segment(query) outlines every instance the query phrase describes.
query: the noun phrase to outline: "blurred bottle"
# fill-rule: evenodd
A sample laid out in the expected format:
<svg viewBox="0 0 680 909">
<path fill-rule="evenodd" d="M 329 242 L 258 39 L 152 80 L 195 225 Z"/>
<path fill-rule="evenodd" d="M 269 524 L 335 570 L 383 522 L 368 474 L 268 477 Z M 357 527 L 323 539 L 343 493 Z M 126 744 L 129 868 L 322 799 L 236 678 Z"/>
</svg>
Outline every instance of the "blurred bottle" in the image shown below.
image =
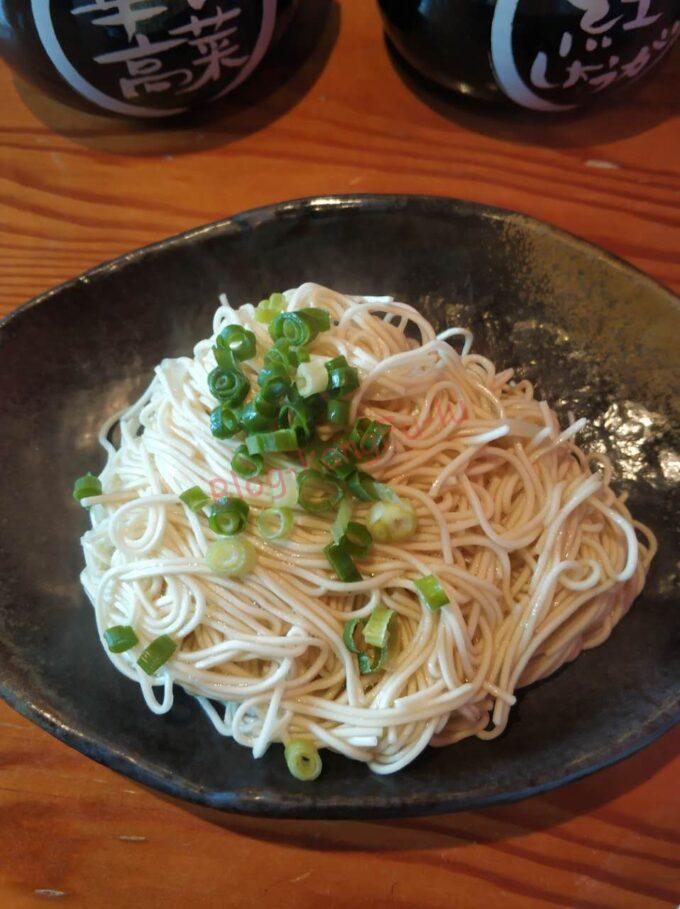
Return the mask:
<svg viewBox="0 0 680 909">
<path fill-rule="evenodd" d="M 156 118 L 176 115 L 192 107 L 215 101 L 238 89 L 254 71 L 288 25 L 298 0 L 241 0 L 238 5 L 218 0 L 0 0 L 0 53 L 17 71 L 47 92 L 69 103 L 127 116 Z"/>
<path fill-rule="evenodd" d="M 457 92 L 487 100 L 511 100 L 524 107 L 540 111 L 567 111 L 622 88 L 641 78 L 666 55 L 680 32 L 680 0 L 378 0 L 389 38 L 400 54 L 425 77 Z"/>
</svg>

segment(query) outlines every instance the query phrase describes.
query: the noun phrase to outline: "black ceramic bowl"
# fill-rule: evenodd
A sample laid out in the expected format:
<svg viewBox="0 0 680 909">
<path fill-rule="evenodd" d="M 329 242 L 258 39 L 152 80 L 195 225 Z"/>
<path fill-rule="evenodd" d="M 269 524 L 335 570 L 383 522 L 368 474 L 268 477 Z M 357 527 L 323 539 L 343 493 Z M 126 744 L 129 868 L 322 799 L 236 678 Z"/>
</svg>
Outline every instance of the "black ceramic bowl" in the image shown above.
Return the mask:
<svg viewBox="0 0 680 909">
<path fill-rule="evenodd" d="M 366 196 L 309 199 L 255 210 L 132 253 L 41 296 L 10 316 L 0 328 L 0 562 L 0 692 L 16 709 L 80 751 L 144 783 L 186 799 L 236 811 L 282 816 L 369 817 L 447 811 L 514 799 L 554 787 L 616 761 L 650 742 L 679 718 L 680 666 L 678 591 L 678 415 L 680 304 L 670 293 L 624 263 L 572 237 L 518 214 L 437 197 Z M 337 755 L 326 755 L 323 776 L 312 786 L 290 778 L 277 745 L 256 762 L 247 751 L 218 736 L 193 700 L 181 694 L 171 714 L 159 718 L 146 711 L 137 687 L 115 671 L 98 644 L 92 610 L 78 583 L 85 516 L 70 498 L 73 478 L 102 464 L 95 431 L 102 418 L 138 396 L 160 358 L 190 352 L 196 339 L 206 336 L 219 291 L 239 303 L 312 279 L 348 292 L 391 293 L 423 309 L 439 328 L 460 322 L 474 329 L 478 349 L 536 381 L 541 392 L 564 416 L 570 410 L 591 418 L 585 444 L 606 447 L 630 496 L 632 511 L 655 529 L 661 546 L 643 594 L 603 646 L 587 653 L 549 679 L 523 692 L 505 735 L 492 743 L 470 740 L 446 749 L 431 749 L 397 776 L 381 777 Z"/>
</svg>

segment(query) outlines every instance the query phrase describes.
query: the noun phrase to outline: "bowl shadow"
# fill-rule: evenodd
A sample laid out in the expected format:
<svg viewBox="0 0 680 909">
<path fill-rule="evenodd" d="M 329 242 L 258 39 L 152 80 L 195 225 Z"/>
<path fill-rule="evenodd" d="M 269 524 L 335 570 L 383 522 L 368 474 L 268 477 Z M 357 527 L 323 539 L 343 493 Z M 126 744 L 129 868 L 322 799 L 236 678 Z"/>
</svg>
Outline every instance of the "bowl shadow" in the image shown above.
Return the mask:
<svg viewBox="0 0 680 909">
<path fill-rule="evenodd" d="M 222 101 L 163 121 L 128 120 L 113 116 L 105 116 L 57 101 L 18 76 L 14 80 L 17 92 L 32 114 L 50 130 L 85 148 L 112 154 L 135 156 L 170 156 L 195 153 L 230 144 L 263 129 L 293 108 L 311 89 L 323 72 L 339 34 L 341 14 L 337 0 L 302 0 L 294 18 L 277 46 L 268 54 L 263 63 L 238 92 Z"/>
<path fill-rule="evenodd" d="M 274 842 L 285 847 L 318 851 L 383 852 L 460 848 L 473 844 L 495 844 L 547 830 L 559 838 L 576 841 L 578 835 L 559 829 L 573 818 L 597 812 L 600 818 L 624 826 L 631 823 L 610 804 L 652 777 L 672 761 L 680 748 L 680 728 L 675 728 L 645 749 L 617 764 L 549 793 L 510 804 L 463 812 L 421 818 L 378 820 L 283 820 L 237 815 L 176 800 L 170 796 L 156 793 L 158 797 L 209 823 L 255 840 Z M 675 840 L 672 830 L 659 830 L 636 817 L 634 824 L 638 833 Z M 618 853 L 639 859 L 641 852 L 620 847 Z M 588 845 L 597 849 L 597 838 L 588 834 Z M 612 849 L 611 844 L 603 844 L 601 848 Z"/>
</svg>

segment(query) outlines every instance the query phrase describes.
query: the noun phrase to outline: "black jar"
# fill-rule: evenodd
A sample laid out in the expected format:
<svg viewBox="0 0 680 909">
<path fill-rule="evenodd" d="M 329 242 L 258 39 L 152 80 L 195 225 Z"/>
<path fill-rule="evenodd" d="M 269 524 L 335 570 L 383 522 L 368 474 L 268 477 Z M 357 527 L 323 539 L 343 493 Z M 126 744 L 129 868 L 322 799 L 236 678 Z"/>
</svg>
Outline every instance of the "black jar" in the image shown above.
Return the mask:
<svg viewBox="0 0 680 909">
<path fill-rule="evenodd" d="M 463 94 L 487 100 L 511 101 L 525 108 L 548 112 L 569 110 L 619 90 L 639 80 L 665 56 L 680 33 L 680 0 L 378 0 L 387 33 L 399 53 L 426 78 Z"/>
<path fill-rule="evenodd" d="M 157 118 L 178 115 L 187 109 L 220 99 L 237 90 L 256 69 L 289 22 L 298 0 L 149 0 L 0 0 L 0 52 L 16 70 L 46 91 L 68 102 L 124 116 Z"/>
</svg>

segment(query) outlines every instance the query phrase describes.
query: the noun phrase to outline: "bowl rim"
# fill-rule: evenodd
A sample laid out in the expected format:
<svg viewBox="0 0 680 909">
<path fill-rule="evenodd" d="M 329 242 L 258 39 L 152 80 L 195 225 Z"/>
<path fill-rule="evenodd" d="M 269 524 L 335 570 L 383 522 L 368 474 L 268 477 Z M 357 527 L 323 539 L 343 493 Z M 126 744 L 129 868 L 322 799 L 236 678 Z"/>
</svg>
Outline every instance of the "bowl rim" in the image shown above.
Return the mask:
<svg viewBox="0 0 680 909">
<path fill-rule="evenodd" d="M 680 685 L 677 696 L 660 705 L 647 721 L 612 749 L 611 743 L 592 754 L 590 760 L 572 771 L 556 774 L 533 785 L 502 792 L 441 793 L 438 797 L 428 794 L 408 794 L 353 798 L 349 795 L 284 794 L 276 790 L 212 790 L 186 780 L 177 783 L 168 771 L 143 761 L 103 739 L 85 734 L 47 706 L 32 702 L 29 691 L 12 685 L 8 668 L 11 663 L 11 649 L 0 638 L 0 652 L 10 659 L 0 660 L 0 695 L 10 707 L 61 741 L 98 762 L 146 786 L 179 799 L 235 813 L 266 817 L 312 819 L 386 818 L 437 814 L 507 803 L 555 789 L 611 765 L 644 748 L 680 722 Z M 0 319 L 0 331 L 29 311 L 72 287 L 89 283 L 129 263 L 212 234 L 252 228 L 273 219 L 312 213 L 364 210 L 387 213 L 413 206 L 422 211 L 454 216 L 468 215 L 514 224 L 534 233 L 550 235 L 566 246 L 596 258 L 609 267 L 632 278 L 665 297 L 680 319 L 680 298 L 665 286 L 623 259 L 574 234 L 513 210 L 445 196 L 416 194 L 331 194 L 303 197 L 260 206 L 195 227 L 117 256 L 33 297 Z"/>
</svg>

